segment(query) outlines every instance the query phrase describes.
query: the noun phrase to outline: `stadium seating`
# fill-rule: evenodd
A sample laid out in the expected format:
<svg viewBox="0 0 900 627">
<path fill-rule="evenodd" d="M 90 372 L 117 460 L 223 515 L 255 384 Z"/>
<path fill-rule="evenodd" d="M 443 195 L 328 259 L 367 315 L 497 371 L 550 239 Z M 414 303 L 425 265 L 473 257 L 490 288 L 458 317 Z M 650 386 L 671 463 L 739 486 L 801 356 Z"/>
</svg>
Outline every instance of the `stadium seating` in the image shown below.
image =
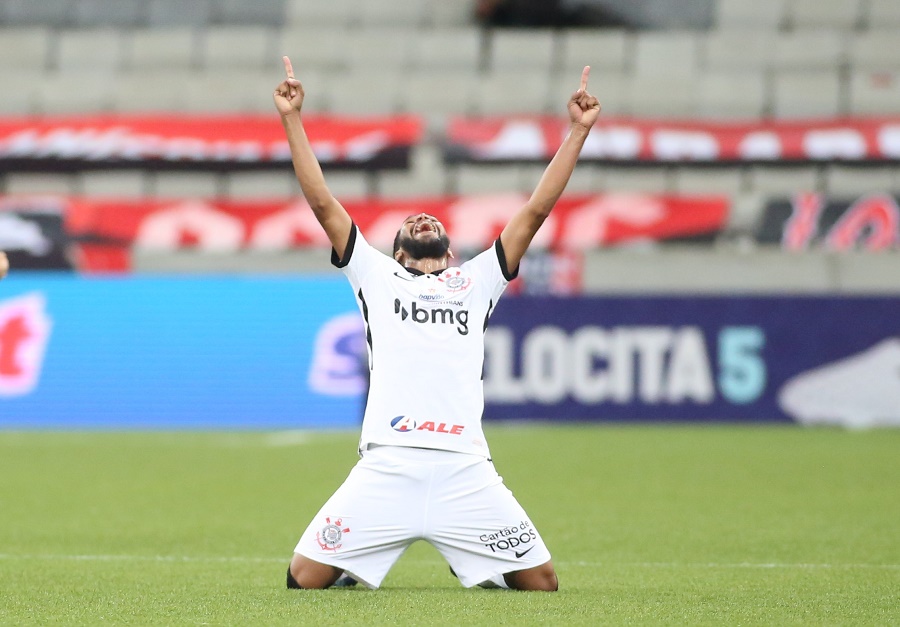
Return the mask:
<svg viewBox="0 0 900 627">
<path fill-rule="evenodd" d="M 852 113 L 861 115 L 896 114 L 900 100 L 900 71 L 871 71 L 863 70 L 853 72 L 851 76 L 849 109 Z"/>
<path fill-rule="evenodd" d="M 74 24 L 75 0 L 45 0 L 38 2 L 31 0 L 6 0 L 0 4 L 0 24 L 7 26 L 23 26 L 67 27 Z"/>
<path fill-rule="evenodd" d="M 292 172 L 284 170 L 271 172 L 238 172 L 230 173 L 225 182 L 225 195 L 237 199 L 261 199 L 274 198 L 281 199 L 299 194 L 299 186 Z"/>
<path fill-rule="evenodd" d="M 845 61 L 845 33 L 835 30 L 816 29 L 783 33 L 774 39 L 774 47 L 773 54 L 770 60 L 772 69 L 779 70 L 829 70 L 837 68 Z"/>
<path fill-rule="evenodd" d="M 326 90 L 328 101 L 328 110 L 335 113 L 353 115 L 385 115 L 398 112 L 400 108 L 402 77 L 400 71 L 395 69 L 376 71 L 364 68 L 355 68 L 351 71 L 329 74 L 326 79 Z M 267 105 L 271 108 L 271 102 Z"/>
<path fill-rule="evenodd" d="M 761 165 L 749 167 L 748 176 L 749 188 L 758 193 L 791 197 L 798 192 L 807 191 L 820 191 L 821 187 L 819 168 L 807 165 Z"/>
<path fill-rule="evenodd" d="M 718 27 L 753 28 L 765 28 L 776 30 L 784 26 L 787 15 L 785 0 L 755 0 L 751 2 L 744 0 L 719 0 L 716 4 L 716 23 Z"/>
<path fill-rule="evenodd" d="M 736 196 L 745 192 L 747 185 L 745 173 L 742 168 L 734 166 L 695 167 L 679 167 L 674 171 L 672 187 L 674 192 L 689 194 L 724 194 Z"/>
<path fill-rule="evenodd" d="M 619 74 L 631 66 L 631 40 L 626 31 L 619 29 L 570 29 L 559 34 L 559 71 L 564 74 L 580 71 L 585 65 L 590 65 L 595 75 L 611 72 Z"/>
<path fill-rule="evenodd" d="M 206 29 L 202 38 L 200 60 L 201 66 L 220 74 L 229 73 L 235 70 L 249 70 L 260 71 L 264 69 L 275 69 L 279 67 L 277 63 L 277 52 L 272 45 L 273 35 L 270 29 L 262 26 L 215 26 Z"/>
<path fill-rule="evenodd" d="M 122 69 L 128 73 L 159 69 L 184 69 L 194 67 L 197 59 L 197 36 L 194 30 L 186 27 L 160 27 L 153 29 L 142 29 L 134 31 L 127 38 L 127 42 L 123 49 Z"/>
<path fill-rule="evenodd" d="M 824 186 L 826 191 L 831 195 L 840 197 L 848 195 L 854 197 L 858 195 L 870 193 L 874 190 L 879 190 L 885 192 L 900 192 L 900 178 L 898 178 L 898 171 L 893 166 L 876 166 L 868 165 L 864 167 L 833 164 L 826 167 Z"/>
<path fill-rule="evenodd" d="M 864 16 L 863 21 L 869 29 L 895 29 L 900 26 L 900 4 L 893 0 L 869 0 L 869 4 L 866 6 L 867 12 Z"/>
<path fill-rule="evenodd" d="M 510 69 L 498 70 L 481 75 L 475 89 L 473 104 L 475 114 L 494 115 L 509 113 L 542 113 L 548 110 L 549 103 L 546 87 L 542 88 L 549 79 L 549 75 L 541 71 L 520 68 L 516 70 Z M 571 80 L 577 89 L 577 77 Z"/>
<path fill-rule="evenodd" d="M 896 115 L 900 110 L 900 59 L 894 42 L 900 23 L 900 1 L 891 0 L 716 0 L 711 30 L 631 30 L 623 28 L 486 28 L 474 22 L 472 2 L 460 0 L 425 0 L 408 4 L 393 0 L 110 0 L 6 0 L 0 4 L 0 115 L 118 112 L 272 112 L 271 89 L 281 77 L 280 55 L 289 54 L 307 91 L 307 111 L 357 115 L 415 113 L 427 121 L 426 141 L 415 149 L 409 172 L 330 172 L 329 182 L 336 193 L 400 196 L 530 190 L 540 173 L 541 165 L 447 166 L 441 160 L 442 130 L 454 115 L 562 114 L 584 64 L 592 65 L 591 85 L 608 115 L 715 120 L 784 120 L 851 115 Z M 765 165 L 581 166 L 570 183 L 570 191 L 627 191 L 789 195 L 804 189 L 851 195 L 874 189 L 896 192 L 900 178 L 899 166 L 889 163 L 876 167 L 857 168 L 838 164 Z M 224 194 L 242 198 L 296 194 L 296 181 L 282 172 L 156 173 L 136 172 L 89 172 L 80 175 L 0 173 L 3 192 L 51 191 L 123 196 Z"/>
<path fill-rule="evenodd" d="M 850 67 L 854 70 L 872 69 L 877 70 L 887 69 L 900 67 L 900 57 L 896 50 L 896 33 L 888 30 L 875 30 L 877 31 L 860 32 L 851 37 L 848 46 L 847 56 Z"/>
<path fill-rule="evenodd" d="M 763 71 L 771 66 L 774 49 L 774 42 L 778 36 L 776 32 L 765 29 L 753 28 L 728 28 L 709 32 L 704 38 L 703 65 L 704 71 Z"/>
<path fill-rule="evenodd" d="M 715 120 L 750 120 L 764 118 L 767 114 L 767 103 L 766 99 L 768 86 L 765 73 L 757 71 L 730 70 L 732 71 L 708 71 L 699 76 L 695 85 L 697 100 L 696 115 L 704 119 Z"/>
<path fill-rule="evenodd" d="M 839 74 L 835 69 L 809 70 L 790 69 L 776 72 L 773 81 L 772 115 L 777 118 L 819 118 L 836 116 L 843 111 L 842 104 L 842 87 Z"/>
<path fill-rule="evenodd" d="M 192 0 L 188 3 L 181 0 L 146 0 L 147 6 L 147 25 L 151 27 L 168 26 L 185 26 L 204 27 L 211 23 L 213 0 Z"/>
<path fill-rule="evenodd" d="M 58 35 L 56 57 L 53 67 L 62 71 L 73 72 L 95 72 L 103 70 L 111 72 L 119 67 L 122 54 L 124 37 L 120 31 L 104 27 L 104 28 L 80 30 L 65 30 Z"/>
<path fill-rule="evenodd" d="M 79 0 L 73 4 L 73 23 L 81 28 L 104 27 L 132 27 L 144 22 L 143 7 L 140 3 L 126 2 L 119 0 Z"/>
<path fill-rule="evenodd" d="M 596 178 L 598 182 L 598 189 L 608 192 L 632 192 L 655 193 L 666 193 L 672 190 L 672 176 L 669 168 L 656 166 L 633 167 L 615 166 L 608 166 L 599 169 L 596 173 Z"/>
<path fill-rule="evenodd" d="M 441 70 L 423 69 L 407 72 L 402 76 L 404 97 L 401 103 L 404 111 L 425 116 L 432 128 L 440 128 L 442 122 L 451 115 L 461 115 L 472 111 L 476 84 L 472 79 L 472 74 L 466 70 Z"/>
<path fill-rule="evenodd" d="M 38 72 L 42 71 L 49 65 L 51 32 L 49 28 L 38 26 L 30 27 L 16 28 L 12 27 L 0 28 L 0 67 L 25 71 Z"/>
<path fill-rule="evenodd" d="M 860 23 L 862 18 L 862 8 L 863 0 L 792 0 L 788 5 L 787 23 L 795 29 L 816 28 L 824 27 L 845 30 L 855 29 Z"/>
<path fill-rule="evenodd" d="M 199 198 L 214 197 L 223 195 L 223 183 L 220 175 L 216 173 L 158 172 L 151 177 L 152 195 L 167 198 Z"/>
<path fill-rule="evenodd" d="M 489 69 L 496 73 L 507 71 L 525 71 L 532 72 L 538 77 L 549 74 L 549 70 L 556 65 L 556 40 L 554 31 L 541 29 L 530 29 L 526 30 L 496 30 L 490 38 L 490 57 L 488 65 Z"/>
<path fill-rule="evenodd" d="M 86 196 L 99 197 L 126 198 L 139 198 L 148 195 L 151 191 L 150 175 L 142 171 L 110 171 L 84 172 L 79 175 L 78 191 Z"/>
</svg>

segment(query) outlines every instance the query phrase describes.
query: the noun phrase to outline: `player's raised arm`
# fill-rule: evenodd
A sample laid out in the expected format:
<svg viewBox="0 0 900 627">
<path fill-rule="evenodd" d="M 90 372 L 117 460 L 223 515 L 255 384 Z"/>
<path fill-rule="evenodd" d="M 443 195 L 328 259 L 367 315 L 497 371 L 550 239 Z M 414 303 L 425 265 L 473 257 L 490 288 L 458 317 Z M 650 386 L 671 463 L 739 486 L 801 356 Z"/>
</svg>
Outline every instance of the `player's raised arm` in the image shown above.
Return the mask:
<svg viewBox="0 0 900 627">
<path fill-rule="evenodd" d="M 570 129 L 562 144 L 546 169 L 530 199 L 513 217 L 503 230 L 500 237 L 504 249 L 508 270 L 515 271 L 537 231 L 546 219 L 565 188 L 577 162 L 581 150 L 586 139 L 600 112 L 600 104 L 597 98 L 587 92 L 587 83 L 590 69 L 588 65 L 582 71 L 580 88 L 573 93 L 568 103 Z"/>
<path fill-rule="evenodd" d="M 339 258 L 342 257 L 349 237 L 352 221 L 345 209 L 334 197 L 328 188 L 320 165 L 312 149 L 301 120 L 301 110 L 304 98 L 303 86 L 295 77 L 290 59 L 286 55 L 283 59 L 287 78 L 277 86 L 273 95 L 275 105 L 280 114 L 290 148 L 293 166 L 303 194 L 326 233 Z"/>
</svg>

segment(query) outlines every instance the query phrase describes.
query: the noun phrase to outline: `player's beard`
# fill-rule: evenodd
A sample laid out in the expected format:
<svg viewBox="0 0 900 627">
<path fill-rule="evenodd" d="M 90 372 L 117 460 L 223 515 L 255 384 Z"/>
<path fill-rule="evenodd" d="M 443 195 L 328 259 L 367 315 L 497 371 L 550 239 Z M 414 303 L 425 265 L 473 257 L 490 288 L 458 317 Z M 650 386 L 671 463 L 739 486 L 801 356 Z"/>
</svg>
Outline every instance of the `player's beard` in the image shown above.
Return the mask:
<svg viewBox="0 0 900 627">
<path fill-rule="evenodd" d="M 412 258 L 417 260 L 429 258 L 439 259 L 444 257 L 448 253 L 450 244 L 448 236 L 445 233 L 436 238 L 429 238 L 423 242 L 406 235 L 401 236 L 400 243 L 400 247 Z"/>
</svg>

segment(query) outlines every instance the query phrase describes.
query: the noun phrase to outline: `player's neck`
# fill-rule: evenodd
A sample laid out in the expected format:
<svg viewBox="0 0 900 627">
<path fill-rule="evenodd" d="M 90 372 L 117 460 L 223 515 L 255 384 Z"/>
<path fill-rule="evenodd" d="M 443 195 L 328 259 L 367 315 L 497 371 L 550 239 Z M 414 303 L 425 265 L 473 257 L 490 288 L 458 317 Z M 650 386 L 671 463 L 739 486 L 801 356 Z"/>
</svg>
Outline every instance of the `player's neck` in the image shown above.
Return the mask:
<svg viewBox="0 0 900 627">
<path fill-rule="evenodd" d="M 424 274 L 428 274 L 436 271 L 445 270 L 448 266 L 447 256 L 439 258 L 432 258 L 414 259 L 407 257 L 404 264 L 406 268 L 416 269 Z"/>
</svg>

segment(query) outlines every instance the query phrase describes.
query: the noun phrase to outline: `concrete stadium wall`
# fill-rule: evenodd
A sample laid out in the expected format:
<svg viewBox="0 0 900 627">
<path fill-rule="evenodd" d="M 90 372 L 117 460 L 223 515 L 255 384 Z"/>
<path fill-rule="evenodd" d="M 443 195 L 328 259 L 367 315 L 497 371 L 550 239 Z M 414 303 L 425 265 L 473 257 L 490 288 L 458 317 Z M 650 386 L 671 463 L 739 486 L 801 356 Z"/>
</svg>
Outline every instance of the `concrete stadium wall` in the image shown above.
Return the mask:
<svg viewBox="0 0 900 627">
<path fill-rule="evenodd" d="M 584 262 L 584 293 L 589 294 L 743 294 L 766 293 L 820 294 L 900 294 L 900 253 L 840 253 L 808 252 L 801 254 L 791 254 L 776 250 L 757 249 L 748 252 L 685 247 L 651 251 L 619 250 L 602 250 L 587 252 Z M 307 250 L 275 253 L 247 252 L 220 255 L 207 253 L 135 251 L 132 261 L 136 273 L 201 273 L 326 274 L 335 272 L 326 249 Z"/>
</svg>

